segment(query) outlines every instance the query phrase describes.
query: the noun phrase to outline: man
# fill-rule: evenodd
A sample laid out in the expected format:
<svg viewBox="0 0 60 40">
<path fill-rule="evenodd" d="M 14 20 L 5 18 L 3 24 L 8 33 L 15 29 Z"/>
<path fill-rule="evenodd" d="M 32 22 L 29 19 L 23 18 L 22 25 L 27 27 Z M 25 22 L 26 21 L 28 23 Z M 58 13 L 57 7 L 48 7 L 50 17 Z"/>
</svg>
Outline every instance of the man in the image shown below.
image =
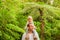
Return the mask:
<svg viewBox="0 0 60 40">
<path fill-rule="evenodd" d="M 26 26 L 26 30 L 28 30 L 23 34 L 22 39 L 23 40 L 39 40 L 39 37 L 35 29 L 35 26 L 31 23 L 33 22 L 29 22 Z M 32 19 L 27 19 L 30 21 Z M 31 18 L 30 16 L 29 18 Z"/>
</svg>

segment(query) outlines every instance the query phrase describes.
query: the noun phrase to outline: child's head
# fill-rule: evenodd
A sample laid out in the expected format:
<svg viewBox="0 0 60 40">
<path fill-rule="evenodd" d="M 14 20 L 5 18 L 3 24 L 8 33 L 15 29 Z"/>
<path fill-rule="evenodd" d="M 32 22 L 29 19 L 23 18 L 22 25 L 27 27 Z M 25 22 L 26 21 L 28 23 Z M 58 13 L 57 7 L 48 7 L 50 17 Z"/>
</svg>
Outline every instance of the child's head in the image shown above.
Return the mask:
<svg viewBox="0 0 60 40">
<path fill-rule="evenodd" d="M 34 24 L 33 26 L 30 22 L 27 26 L 27 27 L 29 31 L 33 31 L 34 27 Z"/>
<path fill-rule="evenodd" d="M 33 20 L 31 16 L 28 16 L 28 22 L 32 22 Z"/>
</svg>

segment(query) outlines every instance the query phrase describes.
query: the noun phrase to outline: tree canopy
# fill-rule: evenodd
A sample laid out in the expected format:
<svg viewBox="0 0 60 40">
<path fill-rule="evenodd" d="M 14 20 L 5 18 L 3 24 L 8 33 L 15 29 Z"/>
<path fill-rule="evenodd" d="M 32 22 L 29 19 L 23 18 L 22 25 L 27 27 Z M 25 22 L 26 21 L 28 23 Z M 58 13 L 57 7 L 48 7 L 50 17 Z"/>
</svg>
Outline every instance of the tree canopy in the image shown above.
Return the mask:
<svg viewBox="0 0 60 40">
<path fill-rule="evenodd" d="M 40 37 L 41 33 L 40 35 L 41 30 L 40 27 L 41 27 L 40 23 L 41 25 L 40 16 L 41 18 L 40 14 L 41 15 L 39 11 L 40 8 L 43 12 L 44 13 L 42 17 L 44 20 L 45 25 L 44 28 L 44 34 L 45 40 L 60 40 L 60 0 L 52 0 L 53 2 L 52 6 L 50 3 L 50 0 L 0 0 L 0 40 L 21 40 L 22 36 L 25 31 L 25 29 L 24 29 L 26 25 L 27 21 L 27 18 L 30 14 L 32 16 L 34 21 L 34 25 L 36 26 L 36 29 L 39 35 L 40 38 L 41 36 Z"/>
</svg>

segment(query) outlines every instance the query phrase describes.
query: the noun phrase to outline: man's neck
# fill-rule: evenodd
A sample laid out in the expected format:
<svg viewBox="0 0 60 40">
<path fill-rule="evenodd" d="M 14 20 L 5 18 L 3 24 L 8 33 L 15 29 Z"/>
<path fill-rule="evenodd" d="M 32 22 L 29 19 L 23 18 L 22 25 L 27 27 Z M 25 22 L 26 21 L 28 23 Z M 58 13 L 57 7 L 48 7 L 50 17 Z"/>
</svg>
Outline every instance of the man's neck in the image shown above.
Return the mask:
<svg viewBox="0 0 60 40">
<path fill-rule="evenodd" d="M 28 33 L 34 33 L 32 31 L 28 31 Z"/>
</svg>

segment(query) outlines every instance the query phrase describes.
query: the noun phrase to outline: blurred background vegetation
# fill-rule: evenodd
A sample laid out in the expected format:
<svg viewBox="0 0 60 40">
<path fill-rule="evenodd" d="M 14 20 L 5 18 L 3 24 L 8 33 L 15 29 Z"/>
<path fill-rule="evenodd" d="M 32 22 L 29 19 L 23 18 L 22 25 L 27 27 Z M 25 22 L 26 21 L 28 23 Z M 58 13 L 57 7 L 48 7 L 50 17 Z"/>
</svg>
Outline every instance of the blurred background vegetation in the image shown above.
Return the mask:
<svg viewBox="0 0 60 40">
<path fill-rule="evenodd" d="M 60 40 L 60 0 L 0 0 L 0 40 L 21 40 L 22 35 L 25 31 L 25 29 L 24 29 L 27 22 L 27 17 L 30 15 L 33 17 L 35 26 L 36 26 L 36 29 L 39 35 L 39 37 L 41 37 L 40 34 L 41 36 L 40 31 L 41 33 L 40 25 L 41 27 L 40 23 L 41 25 L 40 18 L 41 17 L 40 14 L 39 10 L 40 8 L 43 12 L 44 13 L 43 16 L 45 24 L 44 29 L 44 34 L 45 40 Z"/>
</svg>

